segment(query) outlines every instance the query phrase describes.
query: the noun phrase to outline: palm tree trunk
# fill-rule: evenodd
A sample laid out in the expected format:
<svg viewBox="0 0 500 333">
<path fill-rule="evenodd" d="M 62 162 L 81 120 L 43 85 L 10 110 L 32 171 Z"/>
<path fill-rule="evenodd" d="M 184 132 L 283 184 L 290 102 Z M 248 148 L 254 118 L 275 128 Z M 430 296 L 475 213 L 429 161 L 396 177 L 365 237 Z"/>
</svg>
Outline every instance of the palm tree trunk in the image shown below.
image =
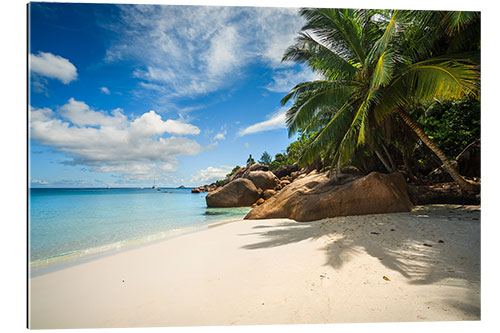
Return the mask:
<svg viewBox="0 0 500 333">
<path fill-rule="evenodd" d="M 401 150 L 404 166 L 409 177 L 411 181 L 415 181 L 416 179 L 416 178 L 411 169 L 411 168 L 410 164 L 408 160 L 407 150 L 404 145 L 401 145 Z"/>
<path fill-rule="evenodd" d="M 383 164 L 385 167 L 389 172 L 390 173 L 394 172 L 393 171 L 391 167 L 384 157 L 383 156 L 378 148 L 376 148 L 374 149 L 375 153 L 379 159 Z"/>
<path fill-rule="evenodd" d="M 382 147 L 388 158 L 391 165 L 391 167 L 395 172 L 397 169 L 397 167 L 392 158 L 392 157 L 389 152 L 387 148 L 384 144 L 385 143 L 381 143 Z"/>
<path fill-rule="evenodd" d="M 409 117 L 407 113 L 402 110 L 398 108 L 397 111 L 399 115 L 403 120 L 417 135 L 436 155 L 440 159 L 443 164 L 442 166 L 462 189 L 468 191 L 473 191 L 477 190 L 477 186 L 468 182 L 461 176 L 448 159 L 445 155 L 432 141 L 414 121 Z"/>
</svg>

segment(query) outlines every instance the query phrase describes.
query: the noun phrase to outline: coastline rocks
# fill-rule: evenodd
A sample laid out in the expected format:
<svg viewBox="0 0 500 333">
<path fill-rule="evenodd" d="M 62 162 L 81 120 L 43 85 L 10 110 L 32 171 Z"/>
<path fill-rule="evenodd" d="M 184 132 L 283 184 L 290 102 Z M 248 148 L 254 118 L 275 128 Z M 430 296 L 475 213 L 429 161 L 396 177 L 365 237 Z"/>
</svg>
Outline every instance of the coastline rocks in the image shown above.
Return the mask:
<svg viewBox="0 0 500 333">
<path fill-rule="evenodd" d="M 272 189 L 277 185 L 279 184 L 279 180 L 272 172 L 268 171 L 252 171 L 247 174 L 247 175 L 242 178 L 244 178 L 248 179 L 253 182 L 256 187 L 262 190 Z"/>
<path fill-rule="evenodd" d="M 308 175 L 295 181 L 267 200 L 261 205 L 256 207 L 247 214 L 245 219 L 289 218 L 300 222 L 317 220 L 329 217 L 372 214 L 410 211 L 413 205 L 409 198 L 406 183 L 403 175 L 399 173 L 387 174 L 373 172 L 366 176 L 344 184 L 337 184 L 335 179 L 330 180 L 326 173 Z"/>
<path fill-rule="evenodd" d="M 210 193 L 206 197 L 206 202 L 208 207 L 233 207 L 250 206 L 258 200 L 259 196 L 259 192 L 253 182 L 245 178 L 239 178 L 234 180 Z"/>
<path fill-rule="evenodd" d="M 243 178 L 248 178 L 248 176 L 251 172 L 258 171 L 269 171 L 269 166 L 260 164 L 258 163 L 256 163 L 247 168 L 242 175 Z"/>
<path fill-rule="evenodd" d="M 268 190 L 265 190 L 262 194 L 263 199 L 267 200 L 273 196 L 277 193 L 276 191 L 271 189 L 266 189 Z"/>
<path fill-rule="evenodd" d="M 279 182 L 281 183 L 280 184 L 282 188 L 290 184 L 292 182 L 289 180 L 283 180 Z"/>
<path fill-rule="evenodd" d="M 480 193 L 474 193 L 463 191 L 460 188 L 456 183 L 452 182 L 444 183 L 429 185 L 408 185 L 408 191 L 410 198 L 415 205 L 440 204 L 451 204 L 474 205 L 479 205 L 481 202 L 481 198 Z"/>
<path fill-rule="evenodd" d="M 231 182 L 234 180 L 241 178 L 247 178 L 250 172 L 257 171 L 269 171 L 269 167 L 267 165 L 263 165 L 256 163 L 248 167 L 240 167 L 232 176 L 227 179 L 227 183 L 226 184 Z"/>
<path fill-rule="evenodd" d="M 200 186 L 191 190 L 191 193 L 195 193 L 208 192 L 214 191 L 217 187 L 217 186 L 214 182 L 213 184 Z"/>
<path fill-rule="evenodd" d="M 295 163 L 291 165 L 285 165 L 273 171 L 273 172 L 275 175 L 277 177 L 281 179 L 283 177 L 291 175 L 289 174 L 295 171 L 299 171 L 300 168 L 298 163 Z"/>
</svg>

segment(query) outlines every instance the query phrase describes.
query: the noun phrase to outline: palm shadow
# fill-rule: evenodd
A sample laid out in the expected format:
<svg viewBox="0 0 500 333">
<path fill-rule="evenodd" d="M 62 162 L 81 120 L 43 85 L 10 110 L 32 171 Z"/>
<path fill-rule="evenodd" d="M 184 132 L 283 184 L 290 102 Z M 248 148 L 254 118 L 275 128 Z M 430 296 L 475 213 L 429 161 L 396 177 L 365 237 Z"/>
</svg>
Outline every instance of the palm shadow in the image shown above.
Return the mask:
<svg viewBox="0 0 500 333">
<path fill-rule="evenodd" d="M 377 259 L 388 269 L 399 272 L 413 284 L 430 284 L 450 278 L 467 280 L 478 284 L 480 280 L 480 235 L 479 210 L 472 207 L 461 206 L 460 207 L 436 206 L 419 207 L 409 213 L 398 213 L 355 217 L 340 217 L 311 222 L 302 222 L 288 221 L 274 225 L 258 225 L 253 228 L 253 235 L 258 235 L 263 241 L 243 246 L 247 250 L 276 247 L 308 240 L 324 239 L 326 244 L 322 249 L 326 256 L 325 264 L 337 270 L 352 259 L 359 253 L 364 252 Z"/>
</svg>

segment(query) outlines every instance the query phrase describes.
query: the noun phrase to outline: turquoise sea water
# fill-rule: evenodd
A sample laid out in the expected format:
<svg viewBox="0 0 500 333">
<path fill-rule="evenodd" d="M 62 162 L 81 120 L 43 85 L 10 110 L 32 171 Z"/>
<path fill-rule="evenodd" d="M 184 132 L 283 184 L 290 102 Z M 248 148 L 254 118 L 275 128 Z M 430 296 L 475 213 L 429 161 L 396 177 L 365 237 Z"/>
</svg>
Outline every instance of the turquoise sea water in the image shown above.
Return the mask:
<svg viewBox="0 0 500 333">
<path fill-rule="evenodd" d="M 121 188 L 119 189 L 31 189 L 29 201 L 29 245 L 31 269 L 55 262 L 75 260 L 112 250 L 122 249 L 128 246 L 164 238 L 187 231 L 201 229 L 211 224 L 243 218 L 250 208 L 206 208 L 205 193 L 192 194 L 190 189 L 176 189 L 166 188 L 159 191 L 148 188 Z"/>
</svg>

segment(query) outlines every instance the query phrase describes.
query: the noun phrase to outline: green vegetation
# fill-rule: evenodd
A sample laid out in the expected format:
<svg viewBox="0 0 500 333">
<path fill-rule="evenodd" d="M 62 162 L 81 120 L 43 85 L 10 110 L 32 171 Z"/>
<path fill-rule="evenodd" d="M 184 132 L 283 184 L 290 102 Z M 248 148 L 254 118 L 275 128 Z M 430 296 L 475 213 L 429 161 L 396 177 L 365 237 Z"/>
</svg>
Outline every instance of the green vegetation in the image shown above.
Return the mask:
<svg viewBox="0 0 500 333">
<path fill-rule="evenodd" d="M 422 114 L 417 120 L 426 134 L 439 146 L 448 157 L 454 158 L 467 147 L 470 143 L 480 139 L 480 105 L 479 101 L 472 99 L 464 99 L 466 100 L 455 101 L 444 103 L 435 103 Z"/>
<path fill-rule="evenodd" d="M 304 8 L 299 11 L 306 21 L 294 44 L 287 49 L 282 60 L 304 63 L 321 76 L 319 80 L 299 83 L 281 100 L 282 105 L 289 105 L 285 118 L 290 137 L 298 134 L 298 139 L 272 158 L 265 151 L 259 162 L 269 165 L 271 170 L 298 162 L 301 166 L 310 165 L 338 170 L 345 166 L 353 166 L 365 173 L 375 170 L 389 172 L 404 171 L 410 180 L 417 180 L 440 165 L 463 190 L 476 190 L 477 186 L 464 179 L 451 161 L 469 144 L 480 139 L 480 13 L 473 12 L 327 9 Z M 247 165 L 254 163 L 250 155 Z"/>
<path fill-rule="evenodd" d="M 241 166 L 237 165 L 232 169 L 232 171 L 226 175 L 226 178 L 230 178 L 240 167 Z"/>
<path fill-rule="evenodd" d="M 266 165 L 270 165 L 272 161 L 272 158 L 270 154 L 266 151 L 262 154 L 262 155 L 259 161 L 257 161 L 261 164 Z"/>
<path fill-rule="evenodd" d="M 457 101 L 464 98 L 479 98 L 479 13 L 469 12 L 321 9 L 306 8 L 299 12 L 307 21 L 292 47 L 284 54 L 283 61 L 304 62 L 322 76 L 321 80 L 299 83 L 282 100 L 282 106 L 292 101 L 286 120 L 290 135 L 297 133 L 311 133 L 312 140 L 300 158 L 302 163 L 312 163 L 319 158 L 339 168 L 352 162 L 360 152 L 376 155 L 390 172 L 397 167 L 387 146 L 404 150 L 404 138 L 395 143 L 391 139 L 391 132 L 406 132 L 410 129 L 441 161 L 443 167 L 463 189 L 473 189 L 472 185 L 461 177 L 446 156 L 413 119 L 413 111 L 438 101 L 442 103 Z M 406 129 L 395 128 L 406 125 Z M 407 157 L 408 153 L 400 152 Z"/>
</svg>

